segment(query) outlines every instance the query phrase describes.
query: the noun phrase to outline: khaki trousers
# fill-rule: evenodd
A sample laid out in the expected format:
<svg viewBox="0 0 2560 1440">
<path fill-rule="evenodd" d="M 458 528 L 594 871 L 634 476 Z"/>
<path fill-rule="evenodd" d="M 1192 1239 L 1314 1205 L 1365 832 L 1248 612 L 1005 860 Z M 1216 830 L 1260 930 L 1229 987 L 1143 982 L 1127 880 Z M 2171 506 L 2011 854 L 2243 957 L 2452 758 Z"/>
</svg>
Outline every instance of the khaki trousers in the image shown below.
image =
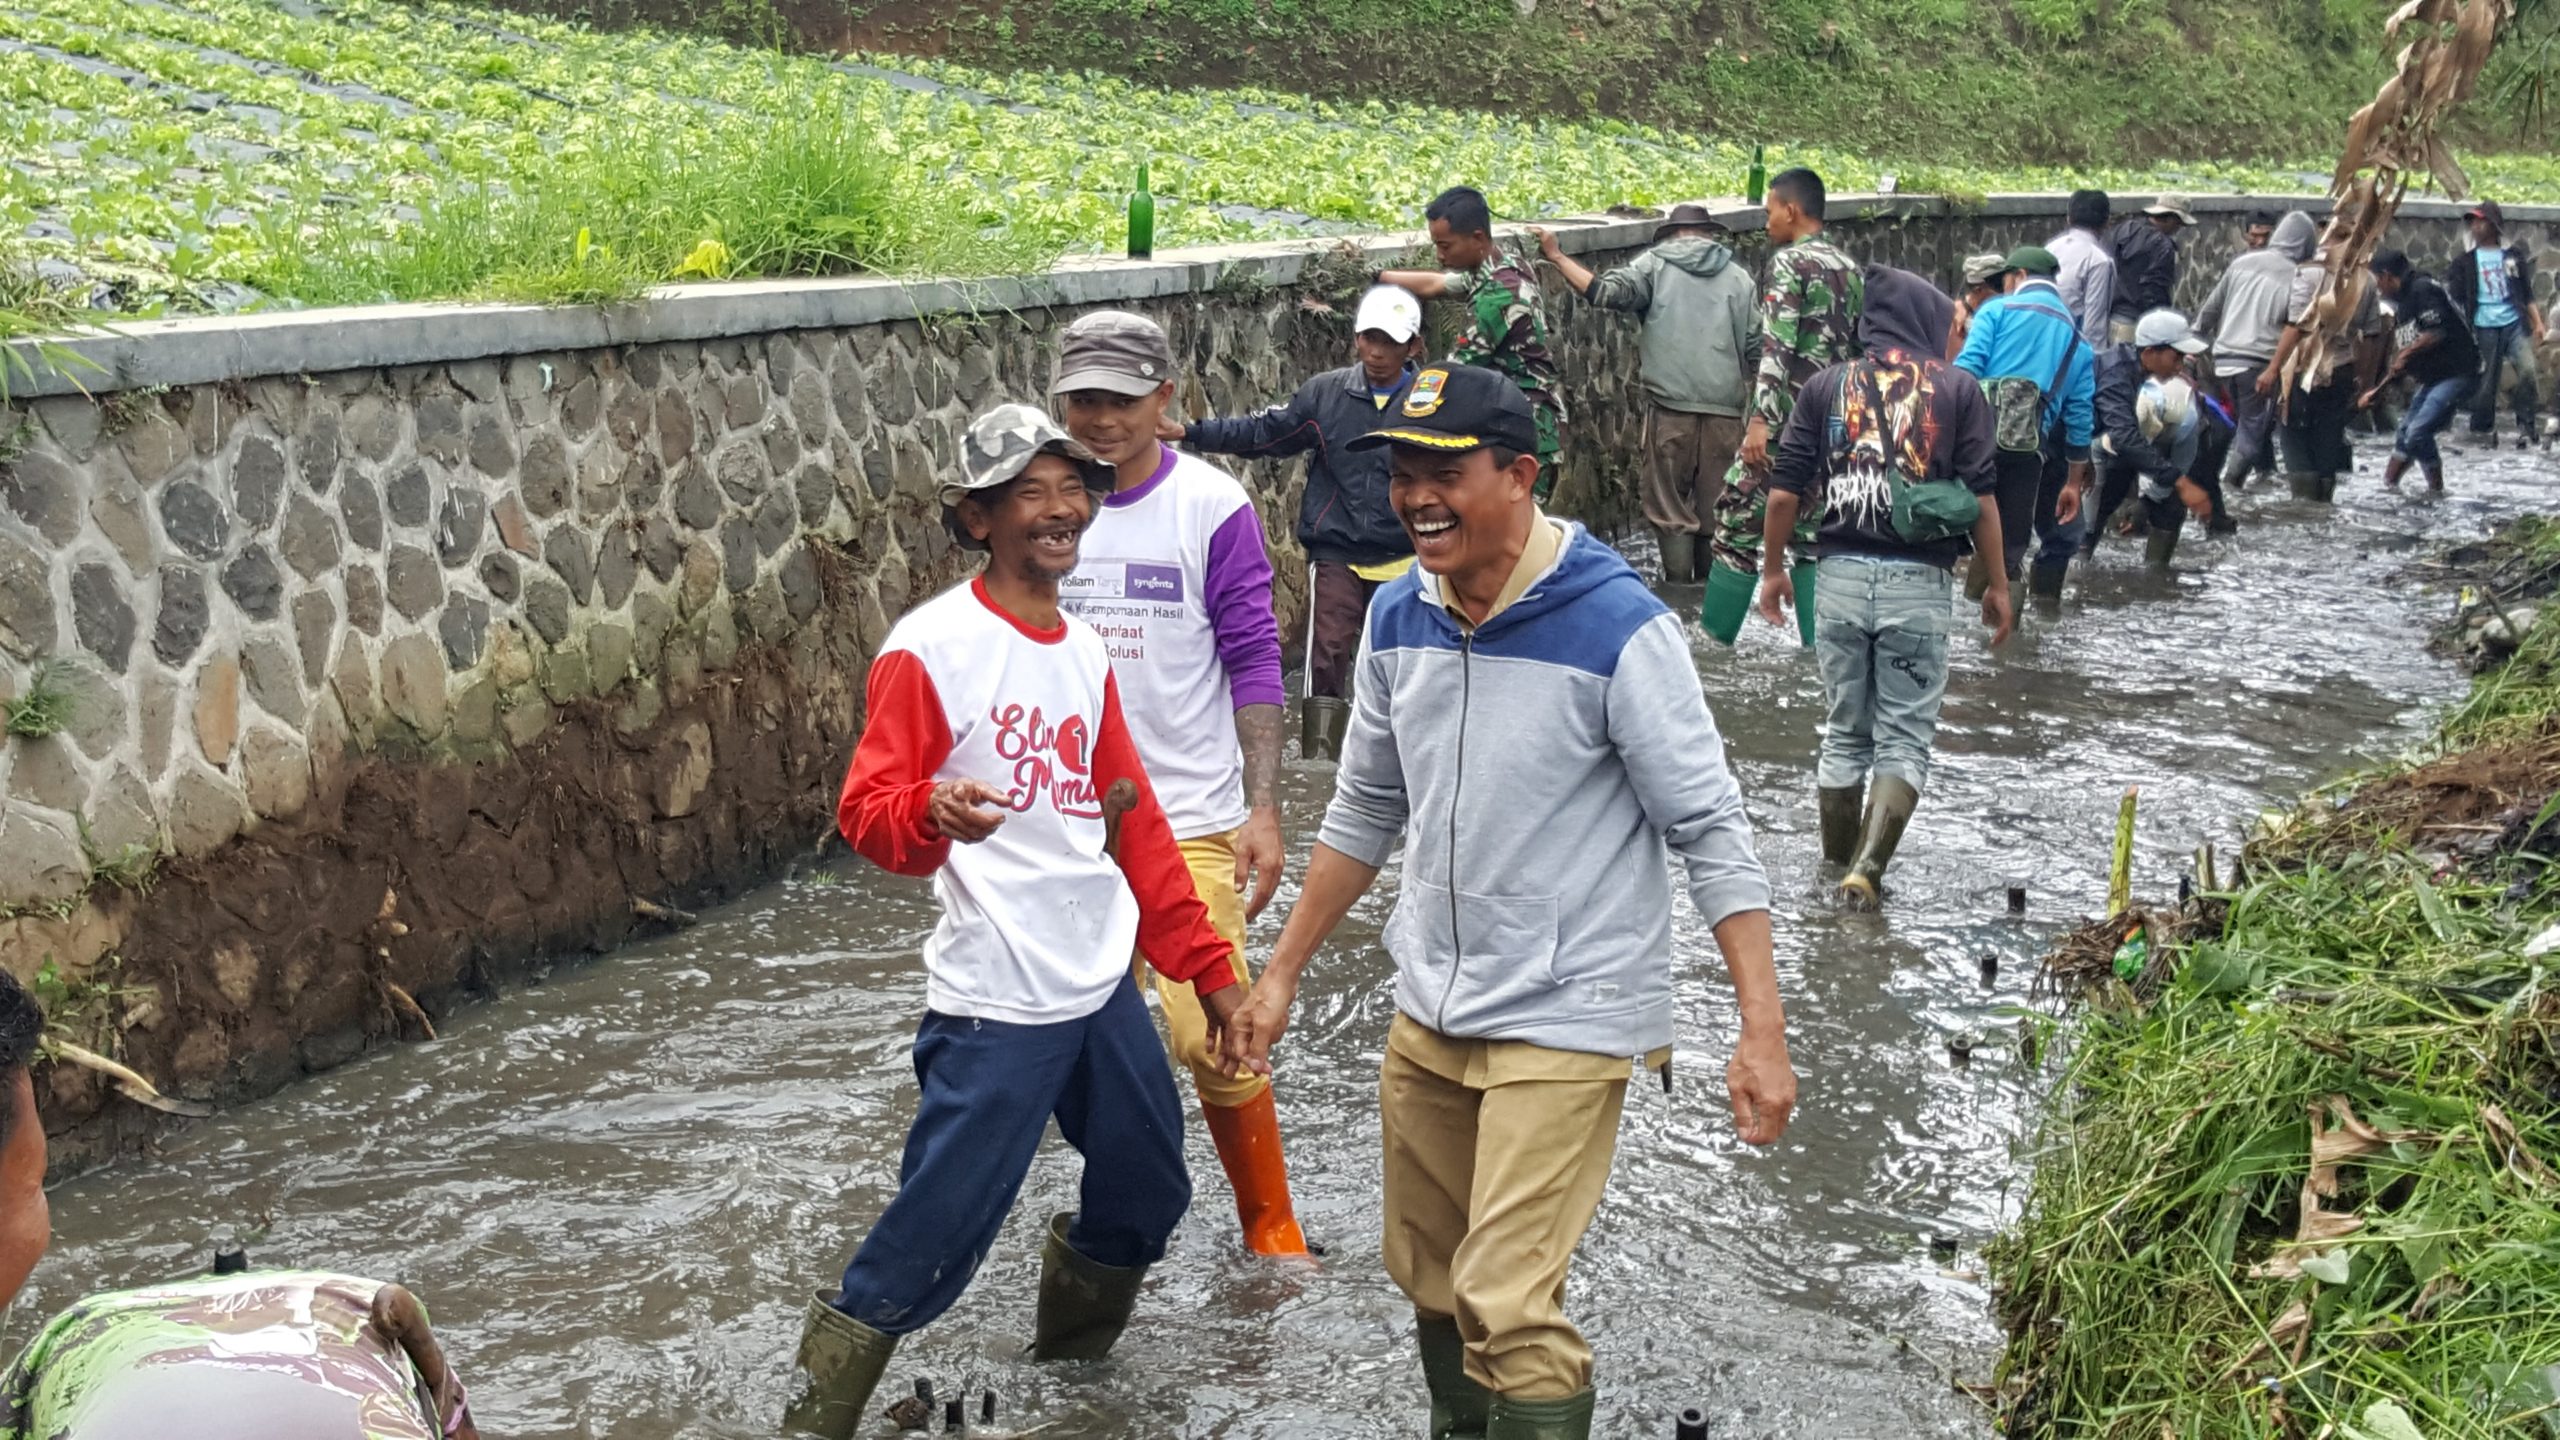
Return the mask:
<svg viewBox="0 0 2560 1440">
<path fill-rule="evenodd" d="M 1209 1052 L 1207 1020 L 1192 984 L 1166 979 L 1138 957 L 1133 960 L 1134 973 L 1141 988 L 1152 988 L 1159 1000 L 1173 1058 L 1191 1072 L 1202 1103 L 1229 1109 L 1257 1099 L 1268 1086 L 1266 1078 L 1248 1073 L 1231 1078 L 1220 1074 L 1218 1058 Z M 1244 958 L 1244 918 L 1242 897 L 1235 884 L 1236 830 L 1177 842 L 1192 873 L 1197 892 L 1207 908 L 1213 928 L 1234 947 L 1234 974 L 1239 985 L 1252 982 Z"/>
<path fill-rule="evenodd" d="M 1695 535 L 1714 517 L 1727 474 L 1742 441 L 1745 423 L 1741 418 L 1679 412 L 1648 403 L 1642 431 L 1642 492 L 1639 501 L 1646 520 L 1658 530 Z"/>
<path fill-rule="evenodd" d="M 1605 1190 L 1630 1071 L 1626 1059 L 1614 1061 L 1614 1078 L 1532 1078 L 1587 1068 L 1588 1056 L 1564 1057 L 1528 1046 L 1497 1047 L 1531 1054 L 1527 1065 L 1475 1062 L 1453 1077 L 1442 1057 L 1459 1045 L 1398 1016 L 1381 1076 L 1385 1195 L 1384 1258 L 1391 1276 L 1423 1314 L 1455 1317 L 1466 1347 L 1467 1376 L 1495 1393 L 1518 1399 L 1560 1399 L 1590 1388 L 1593 1352 L 1562 1311 L 1567 1269 Z M 1561 1066 L 1534 1064 L 1539 1057 L 1559 1057 Z M 1420 1030 L 1422 1045 L 1400 1044 Z"/>
</svg>

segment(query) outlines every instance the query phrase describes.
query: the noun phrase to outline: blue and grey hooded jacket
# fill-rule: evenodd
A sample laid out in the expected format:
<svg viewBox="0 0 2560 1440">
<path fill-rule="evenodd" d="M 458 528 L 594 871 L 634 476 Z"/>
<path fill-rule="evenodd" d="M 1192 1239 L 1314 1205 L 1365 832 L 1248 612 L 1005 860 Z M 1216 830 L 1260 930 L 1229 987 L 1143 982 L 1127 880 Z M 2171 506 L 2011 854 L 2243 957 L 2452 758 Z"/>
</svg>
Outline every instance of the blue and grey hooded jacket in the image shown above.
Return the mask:
<svg viewBox="0 0 2560 1440">
<path fill-rule="evenodd" d="M 1418 567 L 1382 588 L 1370 609 L 1334 795 L 1318 836 L 1326 846 L 1374 867 L 1405 842 L 1400 897 L 1386 932 L 1401 1012 L 1452 1037 L 1527 1041 L 1553 1049 L 1636 1057 L 1673 1042 L 1668 849 L 1681 858 L 1694 904 L 1708 924 L 1769 905 L 1769 887 L 1680 623 L 1615 552 L 1569 523 L 1557 560 L 1515 603 L 1469 634 L 1444 608 L 1436 579 Z"/>
</svg>

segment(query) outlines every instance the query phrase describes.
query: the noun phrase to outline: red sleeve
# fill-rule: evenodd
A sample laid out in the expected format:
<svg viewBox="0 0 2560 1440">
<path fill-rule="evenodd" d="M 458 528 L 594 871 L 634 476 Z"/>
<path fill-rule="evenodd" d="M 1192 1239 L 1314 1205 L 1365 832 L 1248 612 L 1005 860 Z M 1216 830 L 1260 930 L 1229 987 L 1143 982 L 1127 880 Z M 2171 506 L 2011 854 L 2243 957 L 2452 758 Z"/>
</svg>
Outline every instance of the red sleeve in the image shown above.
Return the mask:
<svg viewBox="0 0 2560 1440">
<path fill-rule="evenodd" d="M 1136 806 L 1120 820 L 1118 860 L 1141 910 L 1137 946 L 1149 963 L 1165 977 L 1194 984 L 1196 994 L 1208 994 L 1233 983 L 1232 948 L 1214 929 L 1191 872 L 1173 836 L 1123 720 L 1114 677 L 1106 680 L 1105 706 L 1095 747 L 1093 771 L 1097 786 L 1105 790 L 1120 777 L 1133 779 L 1139 794 Z"/>
<path fill-rule="evenodd" d="M 951 752 L 952 740 L 942 702 L 924 665 L 913 653 L 893 650 L 877 658 L 868 671 L 865 724 L 840 797 L 837 814 L 840 831 L 855 850 L 893 874 L 928 876 L 945 864 L 951 842 L 932 825 L 927 813 L 935 772 Z"/>
</svg>

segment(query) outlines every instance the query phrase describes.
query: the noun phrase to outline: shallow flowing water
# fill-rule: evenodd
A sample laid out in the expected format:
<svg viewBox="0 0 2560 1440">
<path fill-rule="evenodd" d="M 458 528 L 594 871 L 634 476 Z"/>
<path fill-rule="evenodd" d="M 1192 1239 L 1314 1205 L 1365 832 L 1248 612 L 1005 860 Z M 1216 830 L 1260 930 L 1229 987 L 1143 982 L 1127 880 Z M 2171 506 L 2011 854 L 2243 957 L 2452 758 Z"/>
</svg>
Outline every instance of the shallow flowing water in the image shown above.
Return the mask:
<svg viewBox="0 0 2560 1440">
<path fill-rule="evenodd" d="M 1704 1404 L 1720 1437 L 1937 1437 L 1987 1433 L 1945 1374 L 1982 1375 L 1996 1351 L 1978 1246 L 2015 1207 L 2035 1073 L 2015 1043 L 2033 957 L 2052 928 L 2099 905 L 2118 794 L 2143 786 L 2138 889 L 2165 894 L 2199 839 L 2231 841 L 2245 816 L 2407 743 L 2462 680 L 2422 644 L 2446 602 L 2387 579 L 2414 551 L 2544 504 L 2560 463 L 2542 455 L 2457 456 L 2451 498 L 2384 495 L 2369 450 L 2334 515 L 2254 490 L 2238 499 L 2239 538 L 2185 546 L 2174 578 L 2145 576 L 2137 542 L 2111 541 L 2055 621 L 2030 621 L 1998 656 L 1969 628 L 1958 640 L 1936 778 L 1893 873 L 1894 905 L 1882 918 L 1839 913 L 1818 874 L 1811 774 L 1820 685 L 1791 636 L 1754 622 L 1737 654 L 1699 640 L 1699 661 L 1776 885 L 1779 958 L 1804 1099 L 1784 1143 L 1759 1153 L 1734 1140 L 1720 1078 L 1736 1020 L 1713 946 L 1683 900 L 1674 936 L 1683 987 L 1677 1093 L 1631 1092 L 1611 1192 L 1576 1266 L 1570 1304 L 1598 1351 L 1602 1436 L 1666 1438 L 1681 1406 Z M 77 1294 L 202 1270 L 217 1242 L 263 1226 L 256 1262 L 326 1266 L 404 1281 L 427 1297 L 491 1437 L 770 1436 L 806 1294 L 829 1279 L 890 1192 L 913 1091 L 906 1052 L 924 989 L 916 950 L 933 917 L 929 891 L 837 855 L 833 863 L 757 891 L 676 937 L 635 947 L 456 1017 L 441 1041 L 382 1053 L 176 1135 L 159 1154 L 57 1189 L 54 1250 L 11 1319 L 12 1341 Z M 1022 1365 L 1043 1216 L 1072 1205 L 1076 1158 L 1053 1140 L 995 1252 L 960 1306 L 904 1349 L 892 1374 L 998 1391 L 1003 1428 L 1044 1420 L 1049 1437 L 1412 1437 L 1423 1429 L 1407 1307 L 1380 1268 L 1375 1072 L 1390 1011 L 1388 961 L 1374 943 L 1393 896 L 1382 881 L 1317 963 L 1281 1060 L 1280 1097 L 1303 1219 L 1331 1254 L 1320 1270 L 1282 1268 L 1241 1255 L 1224 1182 L 1195 1119 L 1189 1153 L 1200 1197 L 1112 1363 L 1057 1371 Z M 1327 792 L 1329 770 L 1292 766 L 1287 811 L 1297 860 Z M 1258 950 L 1276 933 L 1288 891 L 1254 929 Z M 2009 884 L 2029 886 L 2028 917 L 2007 916 Z M 1969 1065 L 1955 1064 L 1946 1042 L 1979 1032 Z"/>
</svg>

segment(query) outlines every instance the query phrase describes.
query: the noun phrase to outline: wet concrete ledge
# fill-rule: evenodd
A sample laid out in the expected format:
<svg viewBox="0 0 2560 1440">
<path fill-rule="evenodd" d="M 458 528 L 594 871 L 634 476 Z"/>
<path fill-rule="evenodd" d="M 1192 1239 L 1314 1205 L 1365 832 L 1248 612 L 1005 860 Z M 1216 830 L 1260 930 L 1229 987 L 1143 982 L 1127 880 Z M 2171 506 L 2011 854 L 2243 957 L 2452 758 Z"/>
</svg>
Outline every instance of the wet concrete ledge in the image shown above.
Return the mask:
<svg viewBox="0 0 2560 1440">
<path fill-rule="evenodd" d="M 1295 285 L 1312 257 L 1348 243 L 1383 261 L 1425 242 L 1419 231 L 1342 240 L 1286 241 L 1165 251 L 1151 262 L 1076 257 L 1041 275 L 915 281 L 865 277 L 744 281 L 666 286 L 640 301 L 604 306 L 400 304 L 138 322 L 70 345 L 99 369 L 63 373 L 23 342 L 15 345 L 33 378 L 11 388 L 22 398 L 218 383 L 266 376 L 429 364 L 542 352 L 719 339 L 776 332 L 1207 295 L 1242 284 Z M 1995 194 L 1976 204 L 1920 195 L 1833 196 L 1835 217 L 1856 222 L 1948 218 L 2062 220 L 2067 195 Z M 1550 222 L 1570 253 L 1630 248 L 1649 242 L 1655 221 L 1601 216 L 1558 217 Z M 2195 210 L 2220 217 L 2268 208 L 2328 210 L 2325 198 L 2296 195 L 2195 196 Z M 1729 197 L 1704 202 L 1737 231 L 1757 227 L 1761 211 Z M 2412 220 L 2458 220 L 2463 207 L 2448 201 L 2410 200 L 2400 214 Z M 2560 222 L 2560 206 L 2508 206 L 2510 223 Z M 2150 202 L 2150 196 L 2123 196 L 2119 206 Z"/>
</svg>

